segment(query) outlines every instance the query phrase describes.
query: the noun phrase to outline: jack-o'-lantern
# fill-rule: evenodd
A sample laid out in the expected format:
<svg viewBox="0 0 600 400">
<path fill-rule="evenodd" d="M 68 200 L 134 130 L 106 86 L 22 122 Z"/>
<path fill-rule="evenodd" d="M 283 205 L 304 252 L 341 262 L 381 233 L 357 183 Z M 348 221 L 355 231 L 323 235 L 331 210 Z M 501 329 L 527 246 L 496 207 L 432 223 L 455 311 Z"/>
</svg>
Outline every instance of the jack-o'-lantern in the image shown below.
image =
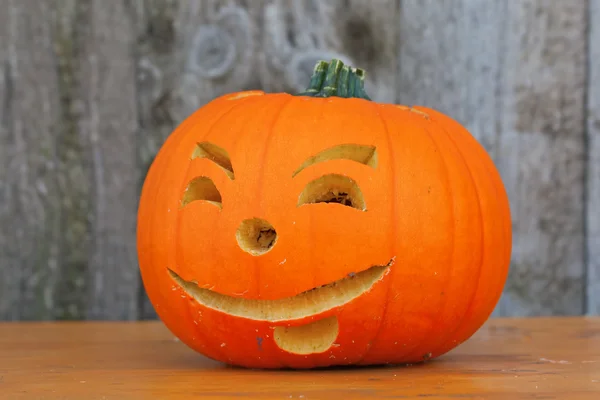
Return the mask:
<svg viewBox="0 0 600 400">
<path fill-rule="evenodd" d="M 417 362 L 437 357 L 465 341 L 486 321 L 500 297 L 508 271 L 511 248 L 511 224 L 509 204 L 501 178 L 488 154 L 468 131 L 452 119 L 429 108 L 373 103 L 363 88 L 364 72 L 335 61 L 318 63 L 307 91 L 298 95 L 249 91 L 223 95 L 197 110 L 170 135 L 152 163 L 143 187 L 138 214 L 138 250 L 141 273 L 149 298 L 165 325 L 187 345 L 210 358 L 234 365 L 264 368 L 308 368 L 335 365 L 358 365 Z"/>
</svg>

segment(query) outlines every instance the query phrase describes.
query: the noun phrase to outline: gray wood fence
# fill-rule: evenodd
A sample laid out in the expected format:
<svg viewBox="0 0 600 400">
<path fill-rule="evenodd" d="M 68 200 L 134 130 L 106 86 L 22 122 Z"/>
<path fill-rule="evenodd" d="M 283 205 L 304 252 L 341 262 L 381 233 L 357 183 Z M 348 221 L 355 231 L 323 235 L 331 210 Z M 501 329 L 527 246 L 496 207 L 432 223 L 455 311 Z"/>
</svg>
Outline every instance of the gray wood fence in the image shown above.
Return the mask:
<svg viewBox="0 0 600 400">
<path fill-rule="evenodd" d="M 284 0 L 280 1 L 168 0 L 0 0 L 0 319 L 137 319 L 154 317 L 139 278 L 135 242 L 137 200 L 145 172 L 165 137 L 190 113 L 219 94 L 246 89 L 295 92 L 303 89 L 315 60 L 336 57 L 368 70 L 367 90 L 376 101 L 432 106 L 464 123 L 492 155 L 502 175 L 511 201 L 514 237 L 512 265 L 507 287 L 494 315 L 600 314 L 600 0 Z"/>
</svg>

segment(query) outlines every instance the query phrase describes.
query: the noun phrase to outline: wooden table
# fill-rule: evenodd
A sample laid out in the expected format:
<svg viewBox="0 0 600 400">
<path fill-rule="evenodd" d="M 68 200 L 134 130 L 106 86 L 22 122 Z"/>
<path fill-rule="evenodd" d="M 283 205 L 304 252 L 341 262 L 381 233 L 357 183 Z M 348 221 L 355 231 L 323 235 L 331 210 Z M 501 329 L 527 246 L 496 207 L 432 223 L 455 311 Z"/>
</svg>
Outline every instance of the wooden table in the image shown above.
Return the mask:
<svg viewBox="0 0 600 400">
<path fill-rule="evenodd" d="M 179 399 L 194 397 L 205 399 L 245 398 L 250 399 L 313 399 L 430 398 L 519 399 L 523 398 L 566 399 L 600 399 L 600 318 L 539 318 L 535 319 L 491 319 L 474 337 L 447 355 L 420 365 L 370 368 L 344 368 L 308 371 L 260 371 L 229 367 L 202 357 L 175 339 L 160 322 L 114 323 L 110 322 L 0 323 L 0 399 Z"/>
</svg>

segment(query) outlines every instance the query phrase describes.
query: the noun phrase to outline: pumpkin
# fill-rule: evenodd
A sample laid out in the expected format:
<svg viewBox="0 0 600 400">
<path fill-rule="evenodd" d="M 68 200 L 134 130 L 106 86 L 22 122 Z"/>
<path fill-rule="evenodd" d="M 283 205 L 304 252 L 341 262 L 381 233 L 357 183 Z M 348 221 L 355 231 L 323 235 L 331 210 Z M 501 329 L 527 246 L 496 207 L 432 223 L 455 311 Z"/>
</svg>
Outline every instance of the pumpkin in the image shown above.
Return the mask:
<svg viewBox="0 0 600 400">
<path fill-rule="evenodd" d="M 364 90 L 364 71 L 343 65 L 339 60 L 317 63 L 308 91 L 298 95 L 245 91 L 223 95 L 195 111 L 168 137 L 152 163 L 144 183 L 139 204 L 137 240 L 141 274 L 147 294 L 161 320 L 183 343 L 212 359 L 239 366 L 261 368 L 310 368 L 327 366 L 414 363 L 438 357 L 470 338 L 488 318 L 500 297 L 507 276 L 511 250 L 511 222 L 509 204 L 502 180 L 487 152 L 465 128 L 451 118 L 429 108 L 382 104 L 370 100 Z"/>
</svg>

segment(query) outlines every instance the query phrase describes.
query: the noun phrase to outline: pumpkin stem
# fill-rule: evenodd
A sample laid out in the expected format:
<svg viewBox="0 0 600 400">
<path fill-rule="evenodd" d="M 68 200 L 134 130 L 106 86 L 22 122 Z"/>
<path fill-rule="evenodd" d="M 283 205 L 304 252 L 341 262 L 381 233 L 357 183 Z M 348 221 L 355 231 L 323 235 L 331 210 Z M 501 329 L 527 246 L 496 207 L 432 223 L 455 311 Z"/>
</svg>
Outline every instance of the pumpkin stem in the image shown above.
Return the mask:
<svg viewBox="0 0 600 400">
<path fill-rule="evenodd" d="M 331 62 L 320 61 L 316 64 L 310 80 L 309 87 L 298 96 L 323 97 L 340 97 L 349 98 L 351 97 L 371 100 L 365 91 L 364 87 L 365 71 L 361 69 L 347 66 L 341 61 L 337 59 L 332 59 Z"/>
</svg>

